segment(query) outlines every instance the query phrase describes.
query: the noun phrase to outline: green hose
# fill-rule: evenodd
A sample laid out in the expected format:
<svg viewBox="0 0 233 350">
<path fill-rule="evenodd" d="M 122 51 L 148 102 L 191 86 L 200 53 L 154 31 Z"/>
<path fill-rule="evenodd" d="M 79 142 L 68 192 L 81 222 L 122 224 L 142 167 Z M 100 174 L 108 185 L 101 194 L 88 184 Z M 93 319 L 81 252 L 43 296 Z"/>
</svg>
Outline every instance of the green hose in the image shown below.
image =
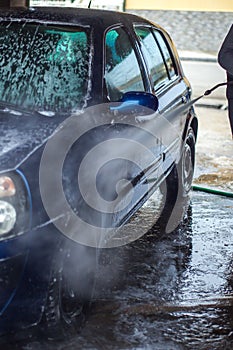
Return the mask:
<svg viewBox="0 0 233 350">
<path fill-rule="evenodd" d="M 195 191 L 200 191 L 209 193 L 223 196 L 233 198 L 233 192 L 226 191 L 213 189 L 212 188 L 204 187 L 197 185 L 193 185 L 192 188 Z"/>
</svg>

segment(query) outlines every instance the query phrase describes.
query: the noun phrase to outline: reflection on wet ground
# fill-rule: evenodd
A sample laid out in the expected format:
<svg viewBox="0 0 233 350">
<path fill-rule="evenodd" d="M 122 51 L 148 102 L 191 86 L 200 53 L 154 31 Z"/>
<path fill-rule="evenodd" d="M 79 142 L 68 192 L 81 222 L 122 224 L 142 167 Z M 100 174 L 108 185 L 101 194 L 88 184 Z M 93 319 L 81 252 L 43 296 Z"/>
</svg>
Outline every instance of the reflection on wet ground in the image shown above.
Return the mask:
<svg viewBox="0 0 233 350">
<path fill-rule="evenodd" d="M 60 342 L 41 340 L 33 340 L 18 344 L 18 349 L 32 350 L 47 349 L 110 349 L 144 349 L 159 350 L 194 349 L 229 350 L 233 349 L 233 275 L 232 271 L 233 261 L 233 227 L 232 218 L 233 200 L 220 196 L 216 202 L 216 196 L 202 193 L 196 192 L 191 194 L 191 204 L 186 218 L 183 224 L 171 233 L 167 234 L 155 227 L 146 235 L 138 240 L 124 247 L 107 250 L 102 257 L 99 271 L 96 296 L 86 323 L 79 334 Z M 147 206 L 145 215 L 153 215 L 153 211 Z"/>
</svg>

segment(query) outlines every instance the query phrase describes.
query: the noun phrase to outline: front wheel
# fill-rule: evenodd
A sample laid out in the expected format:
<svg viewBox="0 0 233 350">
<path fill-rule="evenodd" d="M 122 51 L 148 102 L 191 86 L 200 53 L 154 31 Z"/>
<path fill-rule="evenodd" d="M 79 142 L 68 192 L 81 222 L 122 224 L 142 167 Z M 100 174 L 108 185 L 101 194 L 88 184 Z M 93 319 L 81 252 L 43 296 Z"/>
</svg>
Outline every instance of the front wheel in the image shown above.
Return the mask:
<svg viewBox="0 0 233 350">
<path fill-rule="evenodd" d="M 67 247 L 60 249 L 60 254 L 57 255 L 52 265 L 51 274 L 48 289 L 47 303 L 46 304 L 44 314 L 44 318 L 46 331 L 49 337 L 54 339 L 62 337 L 62 338 L 69 332 L 75 331 L 80 328 L 84 321 L 91 302 L 92 296 L 94 292 L 96 269 L 96 249 L 87 247 L 81 246 L 78 248 L 80 249 Z"/>
</svg>

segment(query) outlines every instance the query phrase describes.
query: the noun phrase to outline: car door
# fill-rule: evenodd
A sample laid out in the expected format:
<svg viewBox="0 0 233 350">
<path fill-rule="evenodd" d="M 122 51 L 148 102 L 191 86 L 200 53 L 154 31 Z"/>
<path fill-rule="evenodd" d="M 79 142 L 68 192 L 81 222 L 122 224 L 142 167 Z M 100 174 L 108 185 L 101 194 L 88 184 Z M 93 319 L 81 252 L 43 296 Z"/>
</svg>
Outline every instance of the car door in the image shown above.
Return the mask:
<svg viewBox="0 0 233 350">
<path fill-rule="evenodd" d="M 161 119 L 159 134 L 161 138 L 163 159 L 163 168 L 165 172 L 171 167 L 174 161 L 178 161 L 182 142 L 182 134 L 187 113 L 187 108 L 185 107 L 181 112 L 179 107 L 186 104 L 189 98 L 189 88 L 184 80 L 183 80 L 173 55 L 172 50 L 163 32 L 156 28 L 151 26 L 135 25 L 134 30 L 140 41 L 140 45 L 147 67 L 152 87 L 152 92 L 158 97 L 159 103 L 159 110 L 162 121 Z"/>
<path fill-rule="evenodd" d="M 134 194 L 130 204 L 132 207 L 128 211 L 132 210 L 133 207 L 144 198 L 151 188 L 158 177 L 154 174 L 157 170 L 161 161 L 161 148 L 160 139 L 149 135 L 147 126 L 143 123 L 138 122 L 139 115 L 133 111 L 138 109 L 133 105 L 129 109 L 115 115 L 114 121 L 115 127 L 113 130 L 118 132 L 117 137 L 122 138 L 122 142 L 119 146 L 119 150 L 123 147 L 124 158 L 128 158 L 128 162 L 122 161 L 114 175 L 117 180 L 121 177 L 129 180 L 133 186 Z M 105 33 L 105 72 L 104 77 L 107 94 L 107 98 L 111 106 L 116 102 L 120 102 L 126 92 L 144 92 L 148 91 L 148 77 L 144 69 L 143 62 L 140 57 L 134 44 L 133 39 L 127 30 L 122 26 L 118 26 L 111 28 Z M 123 139 L 134 142 L 132 147 L 125 147 Z M 148 176 L 152 181 L 148 182 Z M 149 112 L 153 113 L 156 111 L 152 110 Z"/>
</svg>

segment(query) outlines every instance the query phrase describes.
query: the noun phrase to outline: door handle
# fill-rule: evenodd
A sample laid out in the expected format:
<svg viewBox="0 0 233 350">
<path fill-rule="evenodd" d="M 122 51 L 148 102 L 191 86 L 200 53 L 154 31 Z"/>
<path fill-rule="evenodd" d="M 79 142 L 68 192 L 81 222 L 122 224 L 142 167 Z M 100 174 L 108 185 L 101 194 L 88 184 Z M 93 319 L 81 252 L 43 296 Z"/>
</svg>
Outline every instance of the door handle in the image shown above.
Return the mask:
<svg viewBox="0 0 233 350">
<path fill-rule="evenodd" d="M 181 101 L 183 104 L 187 103 L 187 99 L 186 96 L 182 96 Z"/>
</svg>

